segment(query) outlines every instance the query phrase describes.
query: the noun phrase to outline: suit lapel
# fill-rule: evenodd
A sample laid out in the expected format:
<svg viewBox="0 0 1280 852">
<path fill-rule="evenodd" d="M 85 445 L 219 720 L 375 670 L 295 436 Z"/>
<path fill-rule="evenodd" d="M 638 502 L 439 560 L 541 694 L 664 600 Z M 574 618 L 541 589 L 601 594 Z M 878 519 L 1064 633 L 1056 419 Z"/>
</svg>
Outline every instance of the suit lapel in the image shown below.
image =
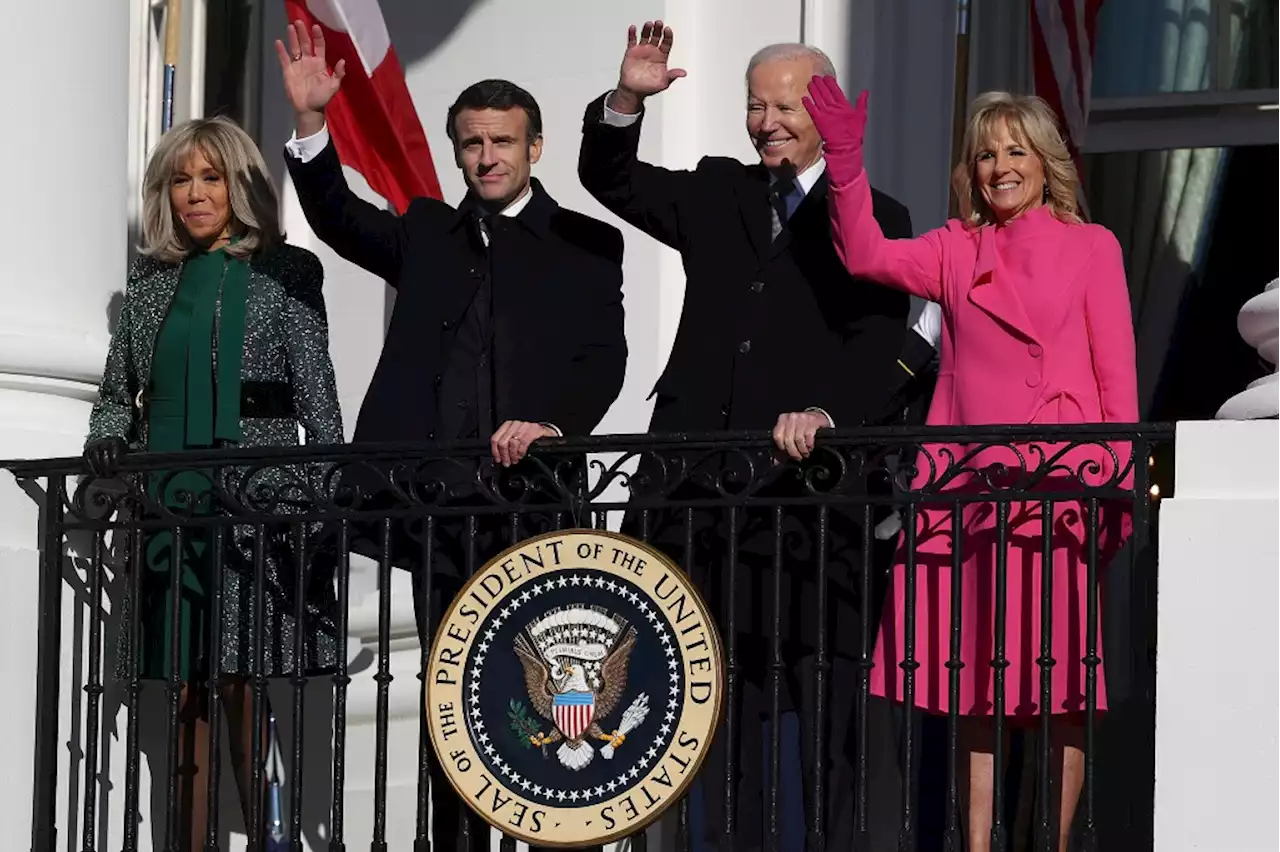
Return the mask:
<svg viewBox="0 0 1280 852">
<path fill-rule="evenodd" d="M 969 301 L 1028 340 L 1039 341 L 1038 336 L 1027 315 L 1014 283 L 1004 272 L 996 246 L 996 229 L 992 226 L 983 226 L 979 233 L 979 244 L 973 281 L 968 294 Z"/>
<path fill-rule="evenodd" d="M 772 256 L 772 228 L 768 190 L 769 186 L 767 169 L 760 165 L 747 167 L 745 179 L 739 182 L 736 188 L 739 212 L 750 241 L 758 257 L 762 259 Z"/>
</svg>

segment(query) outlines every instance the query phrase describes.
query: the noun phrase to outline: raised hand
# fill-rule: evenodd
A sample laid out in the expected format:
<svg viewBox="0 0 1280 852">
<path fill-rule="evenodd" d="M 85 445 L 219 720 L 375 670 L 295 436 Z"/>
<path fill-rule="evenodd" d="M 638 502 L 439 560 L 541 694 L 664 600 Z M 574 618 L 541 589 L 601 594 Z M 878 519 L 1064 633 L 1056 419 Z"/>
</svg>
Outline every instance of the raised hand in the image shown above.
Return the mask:
<svg viewBox="0 0 1280 852">
<path fill-rule="evenodd" d="M 622 111 L 633 113 L 636 109 L 625 109 L 631 106 L 638 108 L 639 101 L 648 96 L 665 90 L 677 79 L 686 76 L 684 69 L 668 68 L 668 59 L 675 39 L 671 27 L 665 27 L 661 20 L 643 23 L 638 36 L 636 25 L 630 26 L 628 32 L 628 46 L 621 65 L 619 81 L 615 95 L 619 97 Z"/>
<path fill-rule="evenodd" d="M 287 27 L 288 48 L 280 39 L 275 41 L 276 52 L 281 66 L 285 93 L 299 118 L 300 136 L 304 116 L 321 116 L 324 108 L 337 92 L 345 73 L 345 60 L 339 60 L 331 73 L 327 65 L 323 32 L 319 26 L 313 26 L 309 35 L 303 22 L 297 21 Z M 318 123 L 323 124 L 322 116 Z"/>
<path fill-rule="evenodd" d="M 802 102 L 824 141 L 824 147 L 827 153 L 861 151 L 865 133 L 868 94 L 864 89 L 859 96 L 856 105 L 851 105 L 833 76 L 814 76 L 809 83 L 807 97 L 802 98 Z"/>
</svg>

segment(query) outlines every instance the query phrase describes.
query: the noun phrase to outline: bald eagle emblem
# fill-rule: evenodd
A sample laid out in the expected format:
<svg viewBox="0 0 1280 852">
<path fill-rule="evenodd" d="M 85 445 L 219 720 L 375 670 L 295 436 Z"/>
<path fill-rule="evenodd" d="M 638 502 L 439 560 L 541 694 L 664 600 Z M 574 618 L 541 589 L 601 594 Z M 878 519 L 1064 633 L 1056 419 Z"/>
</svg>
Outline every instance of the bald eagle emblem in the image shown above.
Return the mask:
<svg viewBox="0 0 1280 852">
<path fill-rule="evenodd" d="M 605 759 L 611 759 L 630 731 L 642 722 L 648 711 L 648 696 L 642 692 L 630 705 L 615 728 L 608 734 L 600 723 L 615 711 L 626 688 L 629 659 L 637 637 L 636 630 L 620 617 L 607 614 L 598 608 L 575 605 L 550 612 L 528 624 L 514 639 L 514 649 L 522 665 L 526 689 L 535 711 L 553 726 L 546 734 L 535 721 L 521 715 L 520 724 L 512 727 L 533 746 L 542 748 L 560 741 L 556 754 L 562 765 L 576 771 L 588 765 L 594 757 L 593 739 L 606 743 L 600 751 Z"/>
</svg>

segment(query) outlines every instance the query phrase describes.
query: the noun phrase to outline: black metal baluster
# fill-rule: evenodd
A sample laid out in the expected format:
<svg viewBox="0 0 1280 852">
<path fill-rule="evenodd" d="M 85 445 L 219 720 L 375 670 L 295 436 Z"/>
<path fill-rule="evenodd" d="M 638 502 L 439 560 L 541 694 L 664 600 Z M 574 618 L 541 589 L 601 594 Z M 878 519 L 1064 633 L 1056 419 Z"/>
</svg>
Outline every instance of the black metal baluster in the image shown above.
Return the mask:
<svg viewBox="0 0 1280 852">
<path fill-rule="evenodd" d="M 724 749 L 725 761 L 724 780 L 724 832 L 726 848 L 731 847 L 736 830 L 736 788 L 741 731 L 741 715 L 738 698 L 742 667 L 739 658 L 737 618 L 737 592 L 739 577 L 738 506 L 730 506 L 728 510 L 727 595 L 727 670 L 725 728 L 726 744 Z"/>
<path fill-rule="evenodd" d="M 829 517 L 828 505 L 818 506 L 817 549 L 817 643 L 814 673 L 814 757 L 812 799 L 813 803 L 811 848 L 819 852 L 826 852 L 825 813 L 826 746 L 825 739 L 828 681 L 831 665 L 828 658 L 827 581 L 827 548 Z"/>
<path fill-rule="evenodd" d="M 391 548 L 392 520 L 384 517 L 381 526 L 380 553 L 378 569 L 379 598 L 378 603 L 378 664 L 374 679 L 377 685 L 376 706 L 374 787 L 374 827 L 370 852 L 387 852 L 386 832 L 387 816 L 387 764 L 389 713 L 389 687 L 394 678 L 389 671 L 389 655 L 391 600 Z"/>
<path fill-rule="evenodd" d="M 265 671 L 266 601 L 267 590 L 265 549 L 268 532 L 264 523 L 258 523 L 255 527 L 253 548 L 254 576 L 252 591 L 251 645 L 252 651 L 252 685 L 251 712 L 253 724 L 251 754 L 252 765 L 248 847 L 251 851 L 264 849 L 265 832 L 264 805 L 265 778 L 264 780 L 268 696 Z"/>
<path fill-rule="evenodd" d="M 1052 744 L 1052 672 L 1055 661 L 1052 655 L 1053 501 L 1042 500 L 1040 506 L 1042 519 L 1041 612 L 1041 649 L 1037 662 L 1040 668 L 1040 723 L 1037 776 L 1038 825 L 1038 845 L 1042 852 L 1053 852 L 1057 846 L 1056 832 L 1052 829 L 1058 821 L 1053 813 Z"/>
<path fill-rule="evenodd" d="M 140 750 L 140 718 L 141 682 L 139 669 L 141 634 L 141 618 L 139 609 L 141 605 L 144 537 L 140 527 L 134 526 L 129 531 L 129 586 L 130 604 L 127 620 L 120 628 L 129 632 L 129 649 L 127 698 L 128 702 L 126 760 L 125 799 L 122 852 L 138 852 Z M 52 848 L 33 844 L 33 850 Z M 40 757 L 37 753 L 37 773 L 40 768 Z M 37 748 L 41 741 L 37 737 Z"/>
<path fill-rule="evenodd" d="M 428 711 L 425 698 L 429 666 L 430 644 L 424 640 L 420 645 L 420 662 L 418 678 L 421 685 L 418 782 L 416 829 L 414 852 L 431 852 L 432 840 L 429 809 L 436 792 L 430 783 L 430 762 L 433 758 L 429 729 Z M 426 519 L 421 564 L 425 596 L 422 616 L 427 637 L 431 636 L 433 578 L 434 568 L 435 516 L 428 515 Z"/>
<path fill-rule="evenodd" d="M 475 575 L 478 567 L 477 544 L 478 520 L 475 515 L 467 515 L 466 521 L 465 566 L 466 576 L 468 580 Z M 471 813 L 467 804 L 463 801 L 458 809 L 458 814 L 460 834 L 466 852 L 475 852 L 478 840 L 486 847 L 488 846 L 488 831 L 483 839 L 475 837 L 472 832 Z M 453 790 L 447 790 L 444 795 L 457 795 Z"/>
<path fill-rule="evenodd" d="M 870 671 L 873 665 L 872 654 L 872 630 L 871 619 L 864 616 L 860 620 L 858 679 L 856 698 L 856 712 L 857 726 L 855 734 L 857 744 L 856 783 L 854 825 L 855 848 L 859 850 L 868 850 L 870 841 L 867 810 L 868 806 L 868 766 L 869 728 L 868 715 Z M 872 548 L 873 513 L 871 503 L 862 506 L 862 537 L 860 599 L 865 612 L 872 597 L 873 554 Z"/>
<path fill-rule="evenodd" d="M 644 830 L 628 836 L 629 852 L 647 852 L 647 834 Z M 641 510 L 640 536 L 642 541 L 648 542 L 650 538 L 651 515 L 649 509 Z"/>
<path fill-rule="evenodd" d="M 912 852 L 916 847 L 915 824 L 915 813 L 912 796 L 916 746 L 914 734 L 915 700 L 915 677 L 919 664 L 915 657 L 916 621 L 916 560 L 917 504 L 913 502 L 906 505 L 904 524 L 905 567 L 904 572 L 904 656 L 900 666 L 903 672 L 903 701 L 904 707 L 903 756 L 902 823 L 899 831 L 898 852 Z"/>
<path fill-rule="evenodd" d="M 302 819 L 304 780 L 304 714 L 307 662 L 306 626 L 308 622 L 306 606 L 306 593 L 308 584 L 307 547 L 307 532 L 305 523 L 295 523 L 294 543 L 297 560 L 293 607 L 295 624 L 294 635 L 294 670 L 289 681 L 292 688 L 292 746 L 293 750 L 291 766 L 291 815 L 290 834 L 291 852 L 303 852 Z"/>
<path fill-rule="evenodd" d="M 340 525 L 338 547 L 337 633 L 338 649 L 336 659 L 337 668 L 333 676 L 334 692 L 333 749 L 333 779 L 330 828 L 331 837 L 329 847 L 330 852 L 345 852 L 344 831 L 345 755 L 346 751 L 346 708 L 348 688 L 351 681 L 347 670 L 350 561 L 350 522 L 344 519 Z"/>
<path fill-rule="evenodd" d="M 679 852 L 690 852 L 693 844 L 689 810 L 689 798 L 687 792 L 677 804 L 677 830 L 676 847 Z M 695 560 L 693 527 L 694 519 L 694 511 L 692 507 L 684 509 L 684 529 L 685 533 L 684 550 L 684 562 L 683 569 L 686 577 L 690 576 Z"/>
<path fill-rule="evenodd" d="M 950 852 L 963 852 L 965 845 L 959 814 L 960 807 L 958 783 L 959 713 L 962 661 L 962 598 L 963 576 L 963 505 L 956 500 L 951 507 L 952 557 L 950 591 L 950 646 L 947 664 L 949 681 L 948 690 L 948 777 L 945 851 Z M 970 758 L 966 754 L 966 764 Z"/>
<path fill-rule="evenodd" d="M 991 665 L 994 671 L 993 715 L 994 719 L 993 770 L 993 810 L 991 832 L 991 852 L 1005 852 L 1007 845 L 1006 828 L 1004 822 L 1004 785 L 1005 671 L 1009 664 L 1006 655 L 1007 581 L 1007 542 L 1010 505 L 1001 499 L 996 505 L 997 523 L 996 566 L 996 597 L 994 619 L 994 654 Z"/>
<path fill-rule="evenodd" d="M 770 774 L 768 795 L 769 811 L 768 819 L 770 852 L 778 852 L 781 844 L 780 798 L 781 746 L 781 679 L 785 666 L 782 653 L 781 618 L 784 510 L 782 506 L 775 506 L 773 521 L 773 561 L 771 646 L 770 679 L 771 690 L 769 760 Z"/>
<path fill-rule="evenodd" d="M 1084 817 L 1081 838 L 1082 852 L 1094 852 L 1098 849 L 1095 807 L 1094 769 L 1097 702 L 1097 668 L 1101 660 L 1098 656 L 1098 531 L 1100 506 L 1098 498 L 1090 497 L 1088 505 L 1086 603 L 1086 655 L 1082 661 L 1085 667 L 1086 701 L 1086 723 L 1084 737 L 1084 778 L 1083 785 Z"/>
<path fill-rule="evenodd" d="M 210 657 L 206 662 L 208 669 L 207 679 L 209 718 L 209 739 L 207 756 L 209 772 L 206 800 L 207 825 L 204 844 L 205 852 L 218 852 L 219 846 L 220 799 L 219 792 L 221 777 L 220 772 L 221 716 L 221 655 L 222 641 L 221 620 L 223 587 L 222 578 L 225 562 L 226 529 L 219 524 L 213 531 L 213 558 L 210 596 Z"/>
<path fill-rule="evenodd" d="M 185 545 L 184 529 L 180 526 L 174 526 L 171 532 L 170 590 L 169 661 L 168 683 L 166 688 L 168 703 L 168 750 L 166 793 L 166 827 L 165 840 L 167 852 L 175 852 L 179 848 L 180 826 L 180 817 L 178 787 L 178 774 L 182 770 L 180 750 L 179 716 L 182 687 L 180 665 L 182 650 L 180 629 L 181 625 L 183 583 L 181 576 L 182 555 Z"/>
<path fill-rule="evenodd" d="M 89 659 L 84 690 L 86 694 L 86 719 L 82 847 L 84 852 L 93 852 L 96 845 L 96 806 L 98 795 L 98 742 L 100 723 L 100 701 L 103 690 L 100 673 L 101 663 L 101 632 L 104 531 L 94 532 L 89 573 Z"/>
<path fill-rule="evenodd" d="M 518 512 L 511 512 L 508 519 L 508 546 L 514 546 L 520 539 L 520 516 Z M 516 840 L 505 833 L 501 834 L 499 846 L 500 852 L 516 852 Z M 603 511 L 598 515 L 603 516 Z"/>
<path fill-rule="evenodd" d="M 57 794 L 59 699 L 61 660 L 61 616 L 64 502 L 64 479 L 51 474 L 47 480 L 44 510 L 44 532 L 38 593 L 38 631 L 33 798 L 32 851 L 53 850 L 57 844 L 56 812 Z"/>
</svg>

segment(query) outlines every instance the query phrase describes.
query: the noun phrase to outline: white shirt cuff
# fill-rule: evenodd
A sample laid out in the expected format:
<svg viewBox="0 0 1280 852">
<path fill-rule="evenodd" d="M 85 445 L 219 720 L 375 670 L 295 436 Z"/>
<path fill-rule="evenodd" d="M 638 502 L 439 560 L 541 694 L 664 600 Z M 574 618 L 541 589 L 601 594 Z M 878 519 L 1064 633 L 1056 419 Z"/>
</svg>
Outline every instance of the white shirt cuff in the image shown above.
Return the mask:
<svg viewBox="0 0 1280 852">
<path fill-rule="evenodd" d="M 827 419 L 829 428 L 835 428 L 834 420 L 828 412 L 823 408 L 814 406 L 806 409 L 807 412 L 821 413 Z"/>
<path fill-rule="evenodd" d="M 563 437 L 563 432 L 554 423 L 544 422 L 540 424 L 547 428 L 551 429 L 555 433 L 556 437 Z"/>
<path fill-rule="evenodd" d="M 293 157 L 304 163 L 309 162 L 319 155 L 329 143 L 330 135 L 326 125 L 315 134 L 299 139 L 295 131 L 285 146 L 287 152 Z"/>
<path fill-rule="evenodd" d="M 619 127 L 627 127 L 635 123 L 640 118 L 640 113 L 630 114 L 619 113 L 609 108 L 608 104 L 609 98 L 613 93 L 612 91 L 605 97 L 603 111 L 603 122 L 609 125 Z"/>
</svg>

